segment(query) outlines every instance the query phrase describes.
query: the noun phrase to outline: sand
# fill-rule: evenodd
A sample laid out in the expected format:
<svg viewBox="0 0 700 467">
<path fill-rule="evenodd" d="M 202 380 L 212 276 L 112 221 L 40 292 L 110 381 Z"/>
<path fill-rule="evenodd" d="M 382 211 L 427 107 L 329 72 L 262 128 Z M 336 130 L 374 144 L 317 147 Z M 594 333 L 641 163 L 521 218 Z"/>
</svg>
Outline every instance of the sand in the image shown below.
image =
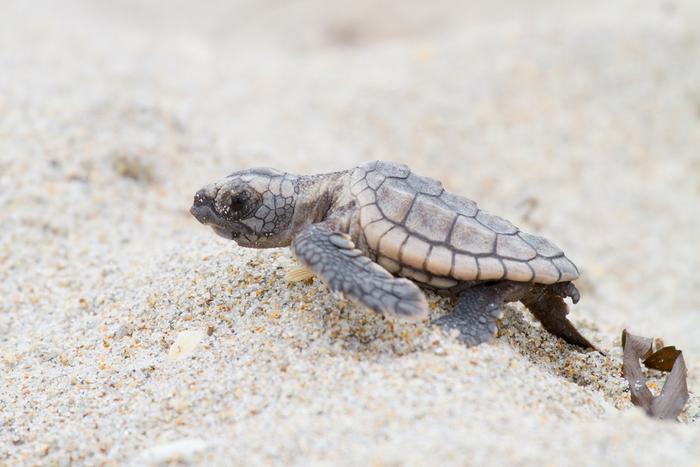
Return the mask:
<svg viewBox="0 0 700 467">
<path fill-rule="evenodd" d="M 5 1 L 0 8 L 0 465 L 136 465 L 181 462 L 199 465 L 699 465 L 700 304 L 700 215 L 700 5 L 697 1 L 483 2 L 432 1 L 165 2 Z M 234 170 L 260 164 L 306 174 L 347 168 L 372 158 L 404 162 L 526 229 L 554 239 L 581 268 L 581 302 L 571 310 L 573 322 L 607 354 L 580 352 L 548 334 L 518 305 L 509 306 L 494 342 L 467 350 L 452 336 L 426 325 L 390 322 L 356 305 L 336 301 L 319 281 L 289 284 L 284 275 L 295 264 L 288 250 L 247 251 L 213 235 L 187 213 L 195 189 Z M 660 337 L 684 350 L 692 394 L 679 423 L 657 423 L 630 405 L 626 382 L 620 377 L 622 329 Z M 448 302 L 430 294 L 432 318 L 449 311 Z M 664 380 L 656 373 L 650 380 L 657 392 Z"/>
</svg>

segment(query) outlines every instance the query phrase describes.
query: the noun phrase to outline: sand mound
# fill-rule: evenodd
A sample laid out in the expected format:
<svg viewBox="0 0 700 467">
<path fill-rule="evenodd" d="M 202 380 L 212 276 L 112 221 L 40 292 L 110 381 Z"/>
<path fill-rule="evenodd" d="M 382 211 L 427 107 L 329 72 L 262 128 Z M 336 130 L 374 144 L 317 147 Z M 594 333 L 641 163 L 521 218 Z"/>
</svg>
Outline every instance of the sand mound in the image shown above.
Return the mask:
<svg viewBox="0 0 700 467">
<path fill-rule="evenodd" d="M 620 332 L 625 326 L 637 334 L 661 336 L 685 351 L 691 393 L 700 383 L 698 215 L 699 192 L 700 86 L 700 10 L 695 2 L 557 2 L 489 2 L 488 6 L 449 1 L 328 3 L 315 1 L 278 4 L 212 1 L 204 5 L 181 2 L 39 2 L 5 5 L 0 20 L 0 359 L 0 464 L 147 463 L 181 460 L 202 464 L 395 464 L 434 465 L 575 464 L 693 465 L 700 456 L 700 401 L 693 393 L 679 424 L 655 422 L 631 406 L 621 367 Z M 305 173 L 351 167 L 369 158 L 401 161 L 528 230 L 550 236 L 582 268 L 581 299 L 571 318 L 607 355 L 579 352 L 544 332 L 519 305 L 509 306 L 494 343 L 470 349 L 428 325 L 393 323 L 355 305 L 337 302 L 319 282 L 287 284 L 284 274 L 294 263 L 288 251 L 245 251 L 203 229 L 187 212 L 194 190 L 234 169 L 262 164 Z M 449 303 L 430 294 L 433 318 L 449 310 Z"/>
</svg>

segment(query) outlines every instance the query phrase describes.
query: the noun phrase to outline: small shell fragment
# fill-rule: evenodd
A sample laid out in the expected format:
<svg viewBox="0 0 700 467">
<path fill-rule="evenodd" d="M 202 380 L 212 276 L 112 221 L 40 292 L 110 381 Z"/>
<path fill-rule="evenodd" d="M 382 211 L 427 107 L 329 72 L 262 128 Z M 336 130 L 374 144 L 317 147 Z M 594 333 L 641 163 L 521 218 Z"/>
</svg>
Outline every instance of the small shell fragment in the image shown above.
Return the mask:
<svg viewBox="0 0 700 467">
<path fill-rule="evenodd" d="M 196 454 L 206 449 L 210 444 L 202 439 L 196 438 L 184 438 L 169 443 L 152 446 L 144 450 L 141 455 L 141 461 L 148 465 L 158 465 L 170 462 L 180 462 L 184 463 L 191 460 Z"/>
<path fill-rule="evenodd" d="M 193 354 L 194 351 L 201 340 L 204 334 L 201 330 L 189 330 L 180 332 L 171 346 L 168 353 L 168 358 L 171 360 L 181 360 L 186 358 Z"/>
<path fill-rule="evenodd" d="M 287 271 L 286 276 L 286 281 L 291 283 L 298 282 L 310 279 L 314 277 L 313 272 L 309 269 L 303 266 L 295 266 Z"/>
</svg>

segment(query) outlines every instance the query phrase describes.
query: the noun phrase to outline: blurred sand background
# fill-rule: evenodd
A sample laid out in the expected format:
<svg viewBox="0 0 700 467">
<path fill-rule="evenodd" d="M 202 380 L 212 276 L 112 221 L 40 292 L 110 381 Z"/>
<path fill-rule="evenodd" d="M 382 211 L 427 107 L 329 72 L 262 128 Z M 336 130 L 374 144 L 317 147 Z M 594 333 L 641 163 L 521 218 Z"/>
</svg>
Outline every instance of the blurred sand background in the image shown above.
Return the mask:
<svg viewBox="0 0 700 467">
<path fill-rule="evenodd" d="M 416 465 L 700 465 L 700 403 L 693 393 L 679 424 L 654 422 L 630 405 L 626 382 L 620 376 L 620 331 L 659 336 L 685 351 L 691 393 L 700 386 L 700 4 L 696 1 L 348 1 L 86 1 L 0 1 L 0 465 L 140 464 L 178 461 L 197 464 Z M 287 284 L 284 271 L 294 264 L 289 251 L 246 251 L 202 228 L 187 212 L 195 189 L 234 170 L 263 164 L 305 174 L 347 168 L 374 158 L 404 162 L 524 228 L 554 239 L 580 267 L 582 300 L 572 311 L 573 322 L 608 354 L 582 353 L 543 332 L 520 305 L 509 307 L 493 343 L 469 350 L 427 324 L 393 324 L 357 306 L 336 302 L 321 284 Z M 168 353 L 183 330 L 202 337 L 191 355 L 178 359 Z M 449 310 L 449 304 L 432 295 L 433 317 Z"/>
</svg>

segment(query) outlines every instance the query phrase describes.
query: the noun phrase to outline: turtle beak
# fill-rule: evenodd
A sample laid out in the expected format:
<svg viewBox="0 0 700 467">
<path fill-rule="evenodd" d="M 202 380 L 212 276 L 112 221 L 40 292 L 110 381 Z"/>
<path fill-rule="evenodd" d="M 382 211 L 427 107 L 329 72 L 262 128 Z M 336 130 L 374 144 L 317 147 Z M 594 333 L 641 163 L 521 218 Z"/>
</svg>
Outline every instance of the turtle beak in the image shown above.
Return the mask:
<svg viewBox="0 0 700 467">
<path fill-rule="evenodd" d="M 208 206 L 192 206 L 190 209 L 190 213 L 201 223 L 206 225 L 212 220 L 213 214 Z"/>
<path fill-rule="evenodd" d="M 190 212 L 200 223 L 212 227 L 216 234 L 230 240 L 237 240 L 241 235 L 254 234 L 254 230 L 249 226 L 238 220 L 227 218 L 221 215 L 215 208 L 215 203 L 218 191 L 214 185 L 210 185 L 196 192 Z"/>
<path fill-rule="evenodd" d="M 195 194 L 193 204 L 190 209 L 190 213 L 202 224 L 212 227 L 217 235 L 221 236 L 230 240 L 236 240 L 240 235 L 253 233 L 252 229 L 243 223 L 237 221 L 224 219 L 216 212 L 214 206 L 215 198 L 211 196 L 210 197 L 204 189 L 199 191 Z"/>
<path fill-rule="evenodd" d="M 190 213 L 201 223 L 205 225 L 215 220 L 216 216 L 213 210 L 213 204 L 214 200 L 206 194 L 205 189 L 199 191 L 195 194 L 192 207 L 190 209 Z"/>
</svg>

